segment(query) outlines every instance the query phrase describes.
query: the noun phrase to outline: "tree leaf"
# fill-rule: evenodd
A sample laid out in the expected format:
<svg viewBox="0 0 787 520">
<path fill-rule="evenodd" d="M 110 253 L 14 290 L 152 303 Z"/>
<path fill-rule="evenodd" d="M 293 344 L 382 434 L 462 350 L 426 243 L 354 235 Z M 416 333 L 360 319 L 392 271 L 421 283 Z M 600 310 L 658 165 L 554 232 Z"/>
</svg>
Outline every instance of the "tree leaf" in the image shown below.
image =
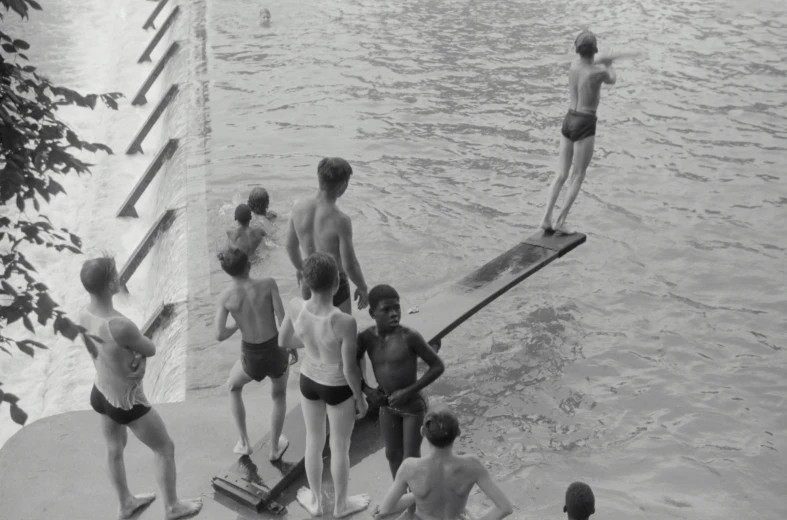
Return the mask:
<svg viewBox="0 0 787 520">
<path fill-rule="evenodd" d="M 30 320 L 28 316 L 22 316 L 23 323 L 26 328 L 31 332 L 35 332 L 35 330 L 31 320 Z"/>
<path fill-rule="evenodd" d="M 17 345 L 18 349 L 22 351 L 24 353 L 31 357 L 34 357 L 34 350 L 30 347 L 19 342 Z"/>
<path fill-rule="evenodd" d="M 17 39 L 13 41 L 13 45 L 17 48 L 23 50 L 27 50 L 31 47 L 30 46 L 26 41 L 19 39 Z"/>
<path fill-rule="evenodd" d="M 33 0 L 25 0 L 33 9 L 38 10 L 42 10 L 41 6 L 36 2 Z"/>
<path fill-rule="evenodd" d="M 12 404 L 10 408 L 10 414 L 13 421 L 18 424 L 24 426 L 29 416 L 20 408 L 16 404 Z"/>
<path fill-rule="evenodd" d="M 19 398 L 14 394 L 7 392 L 5 392 L 2 400 L 9 403 L 10 404 L 16 404 L 19 400 Z"/>
<path fill-rule="evenodd" d="M 10 53 L 16 53 L 16 49 L 13 44 L 7 43 L 3 43 L 2 45 L 2 49 L 7 52 Z"/>
</svg>

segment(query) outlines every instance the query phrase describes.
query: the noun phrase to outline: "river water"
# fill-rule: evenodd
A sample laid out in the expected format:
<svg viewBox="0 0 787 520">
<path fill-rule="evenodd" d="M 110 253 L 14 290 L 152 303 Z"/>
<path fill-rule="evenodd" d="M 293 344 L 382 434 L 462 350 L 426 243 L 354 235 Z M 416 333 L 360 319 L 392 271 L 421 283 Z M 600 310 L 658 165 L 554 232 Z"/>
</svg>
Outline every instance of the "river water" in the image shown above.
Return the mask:
<svg viewBox="0 0 787 520">
<path fill-rule="evenodd" d="M 296 295 L 293 273 L 283 248 L 286 217 L 293 200 L 315 192 L 317 163 L 326 154 L 349 159 L 356 172 L 340 205 L 353 219 L 356 249 L 369 284 L 390 283 L 401 292 L 406 310 L 535 232 L 556 165 L 560 124 L 567 106 L 566 72 L 575 35 L 586 26 L 598 33 L 601 48 L 641 50 L 643 57 L 619 62 L 617 85 L 603 89 L 594 159 L 569 223 L 589 236 L 587 243 L 505 295 L 443 340 L 446 374 L 430 388 L 431 400 L 453 406 L 464 428 L 459 450 L 481 457 L 515 503 L 517 519 L 561 518 L 564 488 L 575 479 L 588 482 L 596 492 L 598 518 L 782 518 L 785 505 L 785 372 L 787 188 L 782 180 L 787 147 L 787 66 L 782 60 L 787 41 L 787 7 L 782 1 L 566 0 L 278 1 L 265 4 L 273 14 L 269 28 L 259 24 L 260 3 L 247 0 L 207 1 L 211 139 L 208 187 L 211 251 L 222 246 L 234 205 L 244 199 L 252 185 L 265 185 L 282 217 L 253 272 L 276 277 L 285 298 Z M 219 366 L 207 363 L 188 378 L 219 393 L 238 348 L 230 340 L 218 347 L 225 356 Z M 213 294 L 225 287 L 227 278 L 211 256 Z M 476 496 L 469 506 L 477 513 L 485 503 Z"/>
</svg>

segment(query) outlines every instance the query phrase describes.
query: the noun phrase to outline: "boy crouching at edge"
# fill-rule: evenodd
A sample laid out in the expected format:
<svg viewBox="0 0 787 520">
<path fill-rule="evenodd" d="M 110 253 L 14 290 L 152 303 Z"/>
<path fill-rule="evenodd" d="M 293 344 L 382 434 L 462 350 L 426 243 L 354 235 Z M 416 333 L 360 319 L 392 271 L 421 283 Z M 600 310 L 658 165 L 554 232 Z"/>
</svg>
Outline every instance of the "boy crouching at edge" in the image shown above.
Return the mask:
<svg viewBox="0 0 787 520">
<path fill-rule="evenodd" d="M 436 380 L 444 371 L 444 364 L 435 351 L 418 332 L 400 324 L 401 312 L 399 295 L 395 289 L 388 285 L 378 285 L 369 292 L 369 312 L 376 323 L 358 335 L 357 352 L 359 363 L 363 361 L 363 355 L 368 354 L 379 388 L 371 388 L 363 381 L 363 390 L 371 403 L 380 406 L 380 427 L 386 446 L 386 455 L 393 478 L 403 460 L 409 457 L 420 457 L 420 449 L 422 441 L 421 428 L 428 404 L 420 391 Z M 417 362 L 420 357 L 429 367 L 421 378 L 417 377 Z"/>
</svg>

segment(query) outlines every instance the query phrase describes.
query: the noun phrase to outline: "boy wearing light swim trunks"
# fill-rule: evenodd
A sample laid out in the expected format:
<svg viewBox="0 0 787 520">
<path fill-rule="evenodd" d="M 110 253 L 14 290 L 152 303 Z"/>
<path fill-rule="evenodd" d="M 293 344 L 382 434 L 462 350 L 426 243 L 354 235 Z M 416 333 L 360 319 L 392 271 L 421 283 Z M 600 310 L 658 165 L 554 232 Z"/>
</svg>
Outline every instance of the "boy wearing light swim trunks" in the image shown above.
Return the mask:
<svg viewBox="0 0 787 520">
<path fill-rule="evenodd" d="M 381 517 L 404 510 L 415 504 L 415 516 L 421 520 L 457 520 L 467 518 L 466 505 L 471 491 L 477 485 L 495 505 L 479 520 L 500 520 L 513 513 L 513 506 L 491 477 L 481 461 L 471 456 L 458 456 L 453 453 L 453 443 L 460 433 L 457 417 L 446 407 L 436 410 L 429 410 L 423 421 L 423 434 L 432 447 L 425 457 L 406 459 L 399 468 L 392 486 L 375 512 L 374 517 Z M 411 492 L 405 493 L 408 487 Z"/>
<path fill-rule="evenodd" d="M 372 388 L 364 383 L 364 392 L 372 403 L 380 406 L 380 429 L 386 445 L 386 455 L 391 473 L 394 478 L 403 460 L 409 457 L 419 457 L 422 440 L 421 425 L 428 406 L 420 391 L 437 379 L 444 371 L 444 364 L 437 354 L 418 332 L 400 324 L 401 310 L 398 292 L 390 285 L 378 285 L 369 292 L 369 312 L 377 324 L 359 333 L 357 355 L 360 363 L 364 354 L 368 354 L 379 388 Z M 429 366 L 428 370 L 418 379 L 417 364 L 420 357 Z"/>
<path fill-rule="evenodd" d="M 246 254 L 240 249 L 232 248 L 218 254 L 222 268 L 232 279 L 232 285 L 220 294 L 215 319 L 216 339 L 223 342 L 240 329 L 241 333 L 241 359 L 233 366 L 227 384 L 230 396 L 231 409 L 241 438 L 233 450 L 240 454 L 252 454 L 246 428 L 245 409 L 242 397 L 242 387 L 253 380 L 260 382 L 270 376 L 272 387 L 273 409 L 271 415 L 271 441 L 270 461 L 279 460 L 289 445 L 288 439 L 281 434 L 286 410 L 286 388 L 288 376 L 288 352 L 278 346 L 278 327 L 284 318 L 284 310 L 277 284 L 273 278 L 254 279 L 249 276 L 250 263 Z M 236 323 L 232 327 L 227 327 L 227 317 L 231 314 Z"/>
<path fill-rule="evenodd" d="M 553 231 L 552 220 L 552 213 L 561 189 L 567 179 L 573 161 L 574 167 L 571 184 L 565 201 L 565 205 L 559 215 L 554 229 L 568 234 L 572 233 L 565 224 L 569 212 L 579 192 L 594 151 L 597 118 L 596 112 L 599 105 L 602 84 L 614 85 L 616 81 L 616 73 L 612 63 L 616 56 L 593 59 L 598 51 L 596 35 L 589 31 L 583 31 L 575 40 L 574 45 L 579 58 L 572 63 L 569 72 L 570 107 L 563 121 L 560 149 L 559 170 L 549 189 L 547 206 L 540 227 L 549 232 Z"/>
</svg>

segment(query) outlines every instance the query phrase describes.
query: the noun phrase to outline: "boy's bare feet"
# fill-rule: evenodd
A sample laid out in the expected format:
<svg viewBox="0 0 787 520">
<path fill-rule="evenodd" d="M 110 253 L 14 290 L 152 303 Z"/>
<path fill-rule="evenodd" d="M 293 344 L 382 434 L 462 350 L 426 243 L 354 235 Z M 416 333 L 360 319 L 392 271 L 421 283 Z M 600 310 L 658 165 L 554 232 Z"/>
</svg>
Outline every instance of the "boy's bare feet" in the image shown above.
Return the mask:
<svg viewBox="0 0 787 520">
<path fill-rule="evenodd" d="M 544 219 L 540 224 L 540 228 L 547 232 L 551 232 L 555 230 L 552 226 L 551 220 Z"/>
<path fill-rule="evenodd" d="M 342 518 L 364 510 L 370 505 L 370 496 L 367 494 L 361 494 L 359 495 L 351 496 L 347 498 L 346 504 L 342 507 L 337 503 L 335 507 L 334 516 L 337 518 Z"/>
<path fill-rule="evenodd" d="M 323 516 L 323 511 L 322 500 L 318 500 L 312 491 L 306 487 L 302 487 L 297 491 L 296 499 L 302 507 L 313 516 Z"/>
<path fill-rule="evenodd" d="M 238 441 L 238 442 L 233 450 L 235 453 L 243 455 L 249 455 L 253 453 L 253 449 L 251 447 L 248 442 L 242 439 Z"/>
<path fill-rule="evenodd" d="M 132 497 L 129 502 L 120 506 L 118 514 L 118 518 L 121 520 L 126 519 L 131 517 L 142 508 L 147 506 L 154 501 L 156 497 L 156 493 L 144 493 Z"/>
<path fill-rule="evenodd" d="M 166 520 L 175 520 L 177 519 L 195 515 L 202 509 L 202 502 L 200 498 L 192 499 L 181 500 L 174 505 L 167 508 L 166 515 Z"/>
<path fill-rule="evenodd" d="M 283 434 L 279 436 L 278 449 L 274 451 L 272 447 L 269 459 L 272 463 L 280 460 L 285 452 L 289 446 L 289 440 Z"/>
</svg>

